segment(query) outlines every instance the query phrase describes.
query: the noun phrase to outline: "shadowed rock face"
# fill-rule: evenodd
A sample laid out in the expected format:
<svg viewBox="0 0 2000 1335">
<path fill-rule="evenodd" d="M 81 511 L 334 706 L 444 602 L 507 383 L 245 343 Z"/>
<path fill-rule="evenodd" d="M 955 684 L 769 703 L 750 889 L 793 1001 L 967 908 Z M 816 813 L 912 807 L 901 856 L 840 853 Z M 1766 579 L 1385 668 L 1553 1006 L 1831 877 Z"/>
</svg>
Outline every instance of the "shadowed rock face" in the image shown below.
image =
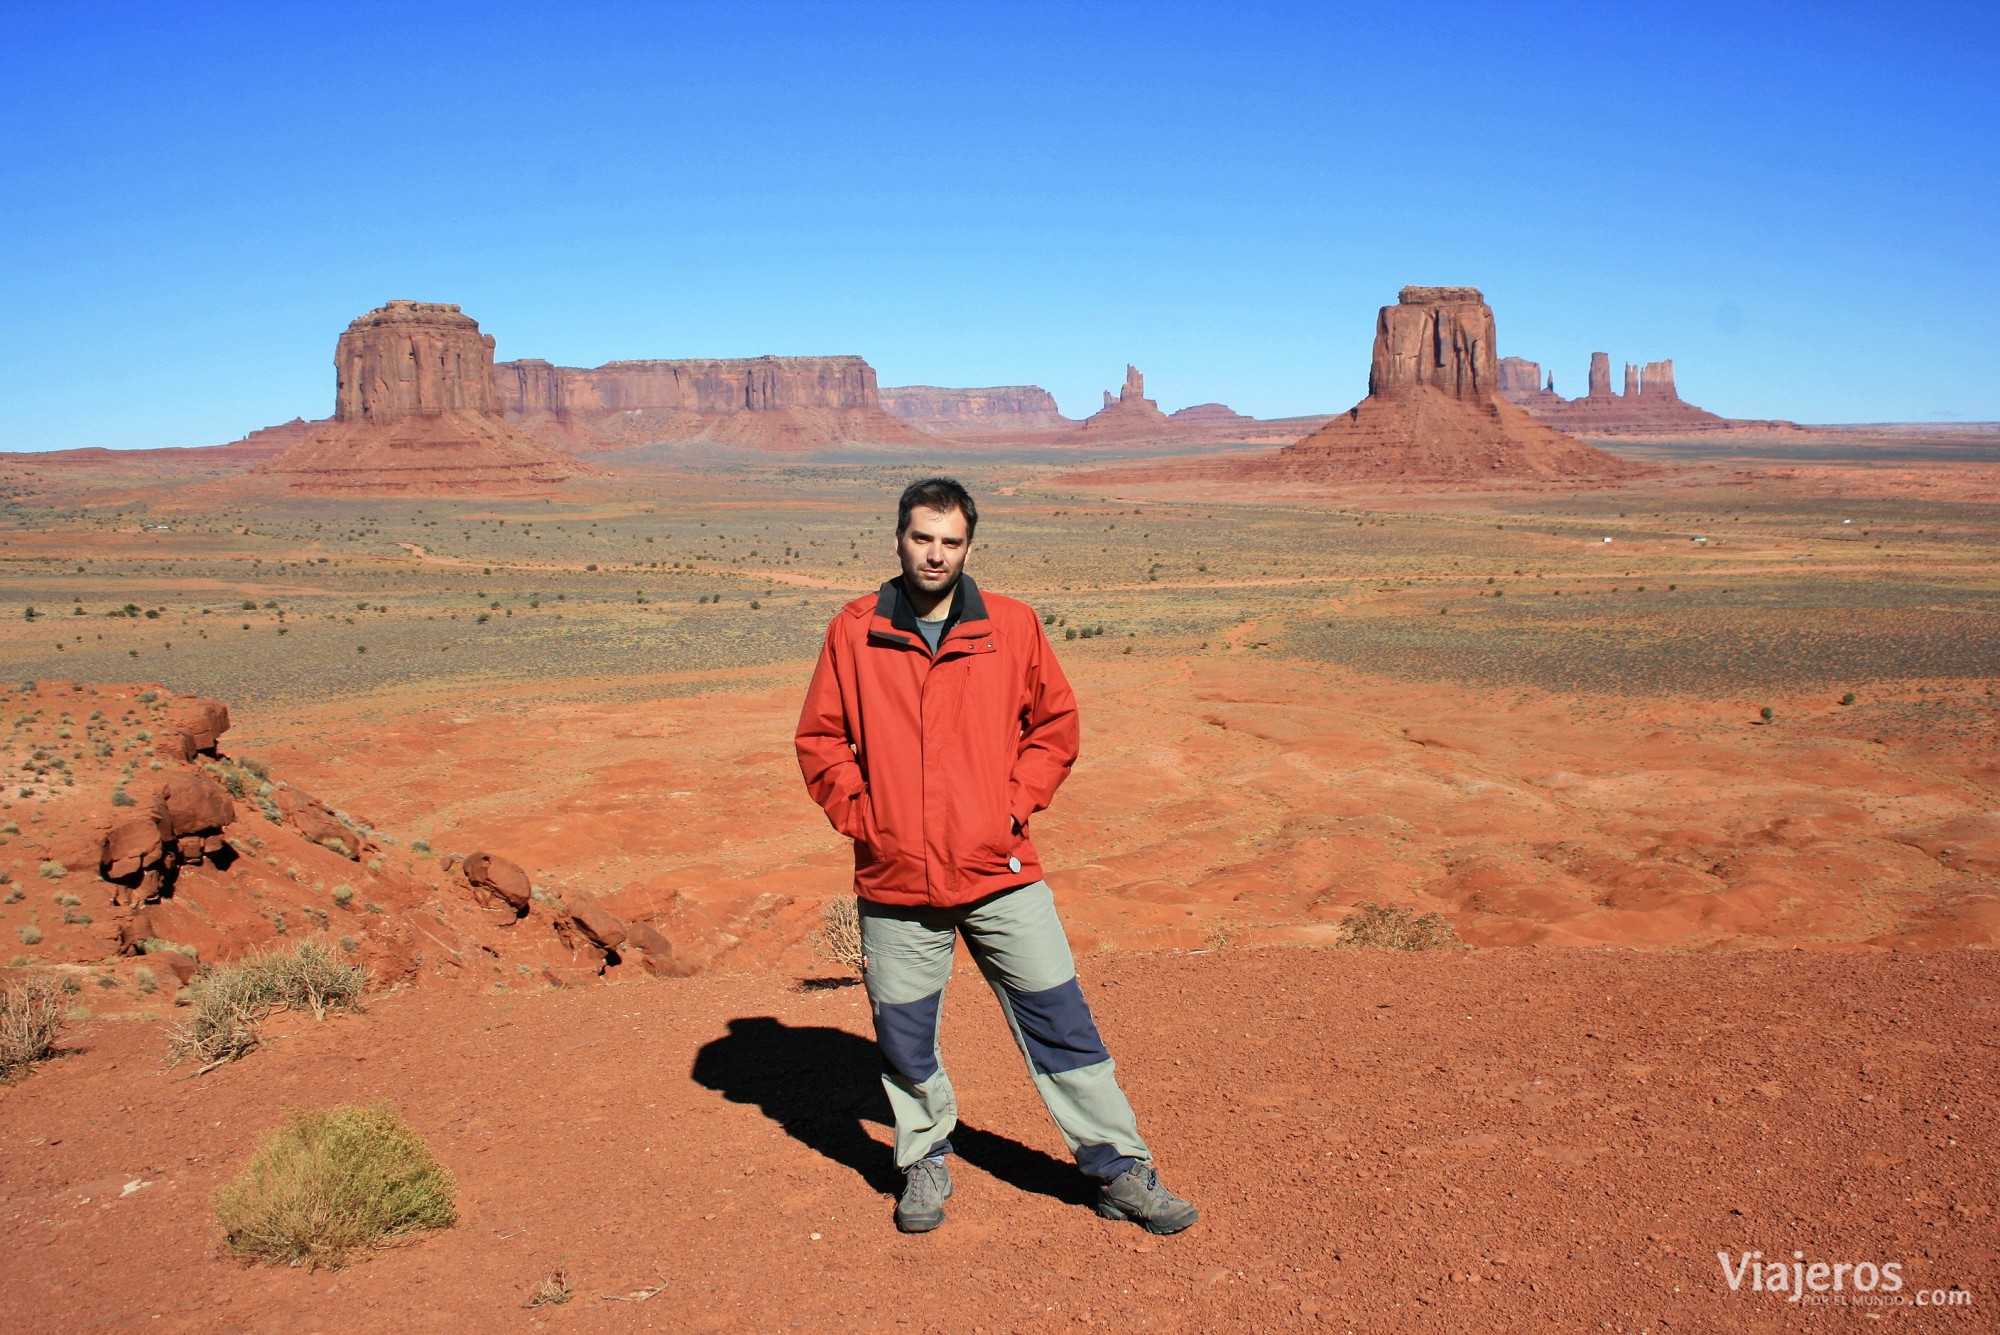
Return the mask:
<svg viewBox="0 0 2000 1335">
<path fill-rule="evenodd" d="M 335 421 L 389 423 L 408 416 L 460 411 L 497 416 L 502 408 L 493 381 L 493 337 L 481 333 L 477 324 L 454 304 L 395 300 L 354 320 L 339 339 L 335 357 L 337 376 Z"/>
</svg>

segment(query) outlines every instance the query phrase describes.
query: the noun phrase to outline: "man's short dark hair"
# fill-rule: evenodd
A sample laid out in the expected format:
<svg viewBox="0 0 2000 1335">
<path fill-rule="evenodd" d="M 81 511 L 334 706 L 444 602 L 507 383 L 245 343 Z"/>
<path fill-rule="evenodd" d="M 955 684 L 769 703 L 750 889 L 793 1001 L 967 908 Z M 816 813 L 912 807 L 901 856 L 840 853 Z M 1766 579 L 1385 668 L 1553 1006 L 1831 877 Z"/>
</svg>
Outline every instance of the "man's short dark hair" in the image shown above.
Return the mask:
<svg viewBox="0 0 2000 1335">
<path fill-rule="evenodd" d="M 973 537 L 978 521 L 977 507 L 972 497 L 960 483 L 950 478 L 934 477 L 913 483 L 904 490 L 900 499 L 896 533 L 900 537 L 908 527 L 912 510 L 919 507 L 947 513 L 957 509 L 966 519 L 968 542 Z"/>
</svg>

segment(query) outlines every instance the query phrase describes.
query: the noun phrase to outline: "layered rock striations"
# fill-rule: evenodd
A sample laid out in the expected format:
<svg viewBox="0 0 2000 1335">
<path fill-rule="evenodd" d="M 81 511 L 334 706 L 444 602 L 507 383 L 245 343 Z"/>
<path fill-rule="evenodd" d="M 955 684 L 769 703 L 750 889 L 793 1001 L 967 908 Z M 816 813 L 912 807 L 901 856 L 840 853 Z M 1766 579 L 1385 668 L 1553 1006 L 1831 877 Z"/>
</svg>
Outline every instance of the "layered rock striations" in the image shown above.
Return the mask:
<svg viewBox="0 0 2000 1335">
<path fill-rule="evenodd" d="M 1724 418 L 1683 401 L 1677 391 L 1672 360 L 1623 365 L 1623 393 L 1611 389 L 1611 366 L 1608 354 L 1596 351 L 1591 357 L 1585 396 L 1568 400 L 1555 393 L 1552 378 L 1541 384 L 1539 364 L 1518 358 L 1502 359 L 1501 396 L 1539 421 L 1573 433 L 1612 435 L 1722 431 L 1739 426 L 1772 426 L 1776 423 L 1746 423 Z"/>
<path fill-rule="evenodd" d="M 915 429 L 942 436 L 1062 430 L 1076 426 L 1078 422 L 1063 415 L 1050 391 L 1037 386 L 1004 386 L 981 388 L 952 388 L 918 385 L 883 388 L 879 392 L 883 408 Z"/>
<path fill-rule="evenodd" d="M 1475 287 L 1413 287 L 1402 288 L 1398 302 L 1379 311 L 1367 398 L 1307 437 L 1279 451 L 1271 466 L 1279 476 L 1298 481 L 1331 482 L 1369 480 L 1449 481 L 1608 478 L 1644 471 L 1538 422 L 1501 396 L 1493 312 Z"/>
<path fill-rule="evenodd" d="M 581 449 L 619 448 L 658 442 L 691 441 L 782 449 L 810 449 L 849 443 L 923 444 L 930 438 L 884 409 L 874 369 L 860 356 L 767 357 L 738 359 L 626 360 L 587 369 L 557 366 L 535 359 L 501 363 L 495 369 L 496 398 L 510 420 L 537 437 Z"/>
<path fill-rule="evenodd" d="M 340 337 L 336 350 L 336 401 L 333 421 L 317 425 L 302 441 L 258 466 L 255 472 L 281 479 L 295 490 L 376 494 L 539 490 L 586 470 L 506 422 L 494 376 L 493 339 L 455 305 L 398 300 L 358 317 Z"/>
</svg>

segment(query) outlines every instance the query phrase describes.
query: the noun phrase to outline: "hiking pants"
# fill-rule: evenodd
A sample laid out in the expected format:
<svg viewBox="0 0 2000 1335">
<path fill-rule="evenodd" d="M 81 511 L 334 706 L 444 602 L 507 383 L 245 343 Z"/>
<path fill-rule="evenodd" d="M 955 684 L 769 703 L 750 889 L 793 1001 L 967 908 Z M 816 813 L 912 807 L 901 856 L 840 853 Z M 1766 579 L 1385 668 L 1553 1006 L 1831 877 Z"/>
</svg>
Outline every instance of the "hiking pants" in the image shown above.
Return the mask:
<svg viewBox="0 0 2000 1335">
<path fill-rule="evenodd" d="M 1073 960 L 1048 884 L 1038 881 L 964 906 L 908 907 L 859 902 L 866 985 L 884 1066 L 882 1079 L 894 1114 L 896 1164 L 904 1169 L 933 1154 L 947 1153 L 958 1116 L 954 1093 L 942 1062 L 938 1036 L 944 990 L 951 974 L 956 937 L 960 933 L 997 997 L 1038 1092 L 1082 1171 L 1107 1182 L 1150 1156 L 1076 978 Z"/>
</svg>

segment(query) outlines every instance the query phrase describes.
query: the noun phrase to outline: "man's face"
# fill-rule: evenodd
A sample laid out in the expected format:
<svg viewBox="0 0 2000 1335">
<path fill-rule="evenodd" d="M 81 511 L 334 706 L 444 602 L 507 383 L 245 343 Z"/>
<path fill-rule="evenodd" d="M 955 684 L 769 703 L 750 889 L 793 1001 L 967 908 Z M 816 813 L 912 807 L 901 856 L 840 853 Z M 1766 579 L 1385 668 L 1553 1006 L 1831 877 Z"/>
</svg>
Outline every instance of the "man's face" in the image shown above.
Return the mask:
<svg viewBox="0 0 2000 1335">
<path fill-rule="evenodd" d="M 940 511 L 920 506 L 912 508 L 907 526 L 899 536 L 897 546 L 905 581 L 909 588 L 927 595 L 940 596 L 951 591 L 959 577 L 971 545 L 965 515 L 959 510 Z"/>
</svg>

